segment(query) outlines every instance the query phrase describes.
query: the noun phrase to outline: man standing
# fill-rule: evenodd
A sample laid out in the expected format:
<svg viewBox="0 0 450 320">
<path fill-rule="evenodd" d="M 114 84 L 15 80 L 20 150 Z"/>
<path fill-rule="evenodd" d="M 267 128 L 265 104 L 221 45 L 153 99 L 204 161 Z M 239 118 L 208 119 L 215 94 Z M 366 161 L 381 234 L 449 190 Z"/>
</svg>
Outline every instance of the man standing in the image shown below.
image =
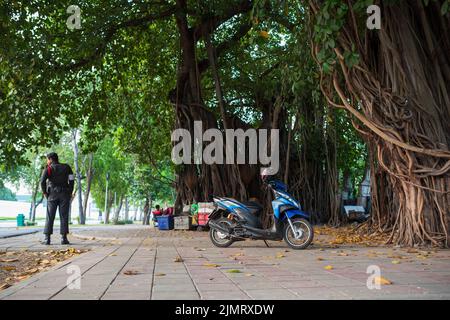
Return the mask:
<svg viewBox="0 0 450 320">
<path fill-rule="evenodd" d="M 47 155 L 47 165 L 42 174 L 40 182 L 42 191 L 47 200 L 47 209 L 46 222 L 44 231 L 45 237 L 44 244 L 49 245 L 51 241 L 50 237 L 53 232 L 53 226 L 57 208 L 59 208 L 60 222 L 61 244 L 65 245 L 70 244 L 67 238 L 67 235 L 69 231 L 69 212 L 74 185 L 74 177 L 72 169 L 69 165 L 59 163 L 58 155 L 53 152 Z"/>
</svg>

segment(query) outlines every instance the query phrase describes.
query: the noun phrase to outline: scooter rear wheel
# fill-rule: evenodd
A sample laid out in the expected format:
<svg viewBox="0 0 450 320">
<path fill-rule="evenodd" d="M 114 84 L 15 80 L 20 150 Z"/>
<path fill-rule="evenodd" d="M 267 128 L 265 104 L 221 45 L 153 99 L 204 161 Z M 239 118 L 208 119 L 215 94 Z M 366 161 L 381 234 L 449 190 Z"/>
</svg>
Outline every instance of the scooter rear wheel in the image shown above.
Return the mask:
<svg viewBox="0 0 450 320">
<path fill-rule="evenodd" d="M 297 237 L 293 231 L 290 224 L 286 222 L 283 232 L 283 237 L 286 243 L 293 249 L 304 249 L 308 247 L 313 240 L 314 232 L 312 227 L 310 223 L 306 220 L 302 218 L 295 218 L 291 220 L 292 224 L 296 230 L 296 232 L 301 232 L 301 236 Z"/>
<path fill-rule="evenodd" d="M 229 247 L 234 241 L 234 240 L 226 236 L 226 235 L 219 231 L 213 228 L 210 228 L 209 233 L 210 238 L 213 244 L 217 247 Z M 230 221 L 226 218 L 221 218 L 215 221 L 218 225 L 222 225 L 226 227 L 232 227 L 232 222 Z"/>
</svg>

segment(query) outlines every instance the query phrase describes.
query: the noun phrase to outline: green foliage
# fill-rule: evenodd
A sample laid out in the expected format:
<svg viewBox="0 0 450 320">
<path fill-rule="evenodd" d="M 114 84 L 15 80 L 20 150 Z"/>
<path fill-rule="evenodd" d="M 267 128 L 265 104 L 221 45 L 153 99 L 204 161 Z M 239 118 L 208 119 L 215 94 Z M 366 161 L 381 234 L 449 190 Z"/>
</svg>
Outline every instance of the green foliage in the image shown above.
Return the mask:
<svg viewBox="0 0 450 320">
<path fill-rule="evenodd" d="M 444 1 L 441 7 L 441 14 L 444 15 L 449 14 L 450 10 L 450 0 L 445 0 L 447 1 Z"/>
<path fill-rule="evenodd" d="M 129 220 L 115 220 L 111 221 L 111 224 L 118 225 L 132 224 L 134 223 L 133 220 L 127 219 Z"/>
<path fill-rule="evenodd" d="M 96 204 L 102 210 L 105 202 L 106 180 L 107 173 L 109 176 L 108 187 L 109 189 L 109 197 L 110 201 L 113 197 L 115 192 L 120 199 L 120 196 L 127 194 L 129 186 L 126 173 L 127 163 L 128 159 L 124 158 L 116 152 L 112 138 L 106 137 L 100 144 L 94 156 L 94 162 L 95 174 L 92 183 L 92 189 L 91 191 Z M 113 203 L 109 202 L 109 206 L 111 207 Z"/>
<path fill-rule="evenodd" d="M 320 7 L 314 22 L 314 42 L 320 44 L 320 50 L 317 55 L 317 58 L 321 64 L 324 73 L 329 74 L 334 70 L 334 66 L 338 63 L 336 54 L 334 50 L 336 46 L 337 38 L 343 26 L 349 18 L 350 11 L 347 3 L 337 0 L 326 0 Z M 373 0 L 358 0 L 353 3 L 352 9 L 358 24 L 362 33 L 365 29 L 365 23 L 367 18 L 366 11 L 367 7 L 375 3 Z M 352 47 L 343 52 L 345 63 L 350 68 L 358 64 L 360 58 L 353 44 Z"/>
<path fill-rule="evenodd" d="M 17 201 L 15 194 L 8 188 L 4 186 L 4 185 L 2 181 L 0 181 L 0 200 L 15 201 Z"/>
<path fill-rule="evenodd" d="M 346 182 L 342 180 L 344 173 L 348 174 L 352 182 L 352 186 L 355 188 L 353 194 L 358 194 L 357 188 L 364 178 L 365 170 L 367 169 L 368 157 L 367 148 L 365 143 L 353 127 L 347 116 L 343 110 L 335 110 L 335 129 L 339 134 L 336 135 L 337 139 L 336 143 L 337 151 L 337 165 L 340 170 L 340 179 L 341 187 Z"/>
</svg>

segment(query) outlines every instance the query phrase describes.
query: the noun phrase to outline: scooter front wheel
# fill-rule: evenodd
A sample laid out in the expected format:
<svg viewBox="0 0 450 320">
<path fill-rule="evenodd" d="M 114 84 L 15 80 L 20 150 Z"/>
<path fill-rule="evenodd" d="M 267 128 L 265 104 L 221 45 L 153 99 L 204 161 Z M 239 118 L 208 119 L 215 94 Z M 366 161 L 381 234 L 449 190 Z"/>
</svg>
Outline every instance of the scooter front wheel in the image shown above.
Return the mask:
<svg viewBox="0 0 450 320">
<path fill-rule="evenodd" d="M 212 242 L 215 246 L 225 248 L 223 247 L 228 247 L 235 241 L 225 234 L 211 227 L 209 231 L 209 235 Z M 226 218 L 221 218 L 215 221 L 218 224 L 229 228 L 232 227 L 232 222 L 230 221 Z"/>
<path fill-rule="evenodd" d="M 294 231 L 290 224 L 286 222 L 283 232 L 283 237 L 286 243 L 293 249 L 304 249 L 308 247 L 313 240 L 314 233 L 311 224 L 306 220 L 302 218 L 295 218 L 291 220 Z"/>
</svg>

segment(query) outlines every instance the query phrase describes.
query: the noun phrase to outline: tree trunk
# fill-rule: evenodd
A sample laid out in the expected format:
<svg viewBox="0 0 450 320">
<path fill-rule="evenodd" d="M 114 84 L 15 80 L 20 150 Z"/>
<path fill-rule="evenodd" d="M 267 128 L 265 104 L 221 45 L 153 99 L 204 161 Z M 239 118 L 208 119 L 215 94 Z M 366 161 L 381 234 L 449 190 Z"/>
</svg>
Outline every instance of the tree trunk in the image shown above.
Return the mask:
<svg viewBox="0 0 450 320">
<path fill-rule="evenodd" d="M 109 197 L 107 202 L 107 206 L 105 214 L 105 224 L 108 224 L 109 222 L 110 214 L 113 202 L 114 202 L 114 199 L 111 197 Z"/>
<path fill-rule="evenodd" d="M 390 210 L 373 214 L 374 218 L 383 220 L 392 231 L 390 240 L 395 243 L 407 245 L 426 244 L 449 245 L 450 199 L 450 121 L 450 55 L 449 13 L 442 17 L 439 2 L 430 2 L 425 8 L 422 0 L 388 3 L 380 2 L 382 17 L 382 30 L 360 33 L 357 18 L 367 19 L 365 12 L 358 15 L 350 6 L 348 16 L 338 36 L 334 50 L 338 61 L 334 73 L 323 80 L 322 90 L 332 105 L 345 109 L 354 120 L 356 126 L 364 135 L 370 145 L 374 145 L 375 167 L 380 167 L 383 173 L 378 170 L 372 171 L 375 176 L 374 186 L 386 188 L 377 194 L 373 202 L 373 212 L 389 204 Z M 350 48 L 354 48 L 359 56 L 357 67 L 349 67 L 344 58 Z M 319 14 L 320 1 L 311 1 L 312 13 Z M 317 43 L 313 51 L 316 57 L 321 48 Z M 333 99 L 335 94 L 339 95 L 340 105 Z"/>
<path fill-rule="evenodd" d="M 37 206 L 36 201 L 39 188 L 39 181 L 36 181 L 35 185 L 33 187 L 31 199 L 29 216 L 29 220 L 33 222 L 35 221 L 35 217 Z"/>
<path fill-rule="evenodd" d="M 123 195 L 120 195 L 119 200 L 118 206 L 116 207 L 113 220 L 115 222 L 119 221 L 120 215 L 121 210 L 123 205 L 124 197 Z"/>
<path fill-rule="evenodd" d="M 125 197 L 125 209 L 124 220 L 127 220 L 125 221 L 129 220 L 129 206 L 128 197 Z"/>
<path fill-rule="evenodd" d="M 84 194 L 83 213 L 84 218 L 88 217 L 87 216 L 88 202 L 90 194 L 92 181 L 93 173 L 93 155 L 91 152 L 88 157 L 89 158 L 88 163 L 88 167 L 86 175 L 86 189 Z"/>
<path fill-rule="evenodd" d="M 149 223 L 148 218 L 150 214 L 151 205 L 150 202 L 150 197 L 146 197 L 144 206 L 143 211 L 143 217 L 142 221 L 143 225 L 148 225 Z"/>
<path fill-rule="evenodd" d="M 82 189 L 82 187 L 81 182 L 82 178 L 79 166 L 79 153 L 77 141 L 77 136 L 78 130 L 74 129 L 72 132 L 73 144 L 74 160 L 76 177 L 78 194 L 78 202 L 79 212 L 80 224 L 84 225 L 85 223 L 85 218 L 83 210 Z"/>
</svg>

